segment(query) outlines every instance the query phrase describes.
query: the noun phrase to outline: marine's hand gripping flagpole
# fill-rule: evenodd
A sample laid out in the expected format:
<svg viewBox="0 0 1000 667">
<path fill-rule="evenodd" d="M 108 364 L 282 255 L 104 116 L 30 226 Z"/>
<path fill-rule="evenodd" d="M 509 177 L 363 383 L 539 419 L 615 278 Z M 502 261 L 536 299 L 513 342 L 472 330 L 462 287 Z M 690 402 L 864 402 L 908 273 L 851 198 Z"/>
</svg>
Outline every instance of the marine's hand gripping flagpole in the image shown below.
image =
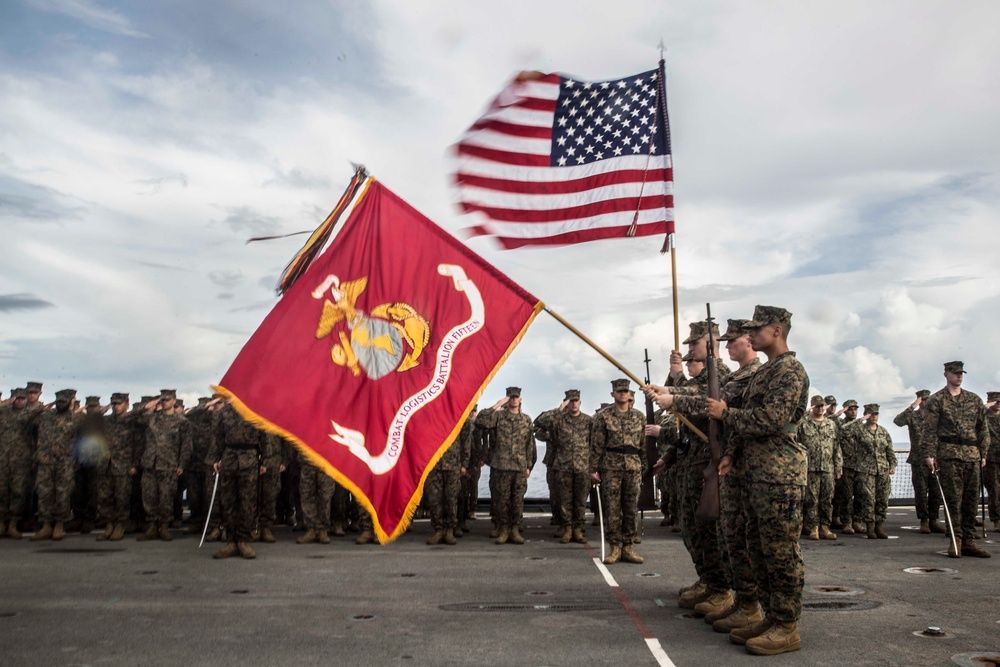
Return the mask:
<svg viewBox="0 0 1000 667">
<path fill-rule="evenodd" d="M 206 515 L 205 526 L 204 524 L 203 532 L 198 547 L 201 548 L 204 542 L 210 520 L 215 498 L 217 492 L 220 474 L 217 470 L 214 475 L 215 477 L 211 499 Z"/>
<path fill-rule="evenodd" d="M 938 469 L 932 470 L 932 475 L 935 479 L 939 488 L 941 495 L 951 538 L 952 544 L 956 554 L 960 554 L 959 548 L 957 544 L 953 522 L 945 495 L 938 474 Z"/>
</svg>

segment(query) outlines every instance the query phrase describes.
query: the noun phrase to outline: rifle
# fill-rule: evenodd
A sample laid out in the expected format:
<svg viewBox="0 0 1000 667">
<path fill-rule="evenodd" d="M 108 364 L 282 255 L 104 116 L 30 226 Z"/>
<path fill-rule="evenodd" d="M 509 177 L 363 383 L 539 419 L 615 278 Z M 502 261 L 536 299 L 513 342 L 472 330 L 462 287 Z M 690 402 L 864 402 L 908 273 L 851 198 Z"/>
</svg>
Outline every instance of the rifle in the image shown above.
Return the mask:
<svg viewBox="0 0 1000 667">
<path fill-rule="evenodd" d="M 652 436 L 646 436 L 645 441 L 646 467 L 642 474 L 640 491 L 637 504 L 639 510 L 652 510 L 656 509 L 654 476 L 652 471 L 653 463 L 658 459 L 657 438 Z M 645 400 L 646 422 L 648 426 L 655 423 L 653 402 L 650 397 L 646 396 Z M 648 349 L 644 349 L 646 373 L 644 382 L 647 386 L 650 382 L 650 359 L 648 355 Z"/>
<path fill-rule="evenodd" d="M 709 418 L 708 438 L 711 460 L 703 473 L 704 481 L 698 507 L 695 514 L 697 518 L 708 520 L 717 520 L 720 515 L 720 498 L 718 465 L 721 458 L 721 424 L 718 420 Z M 708 398 L 719 400 L 720 392 L 712 331 L 713 320 L 711 313 L 710 304 L 706 304 L 707 313 L 708 339 L 706 362 L 708 373 Z"/>
</svg>

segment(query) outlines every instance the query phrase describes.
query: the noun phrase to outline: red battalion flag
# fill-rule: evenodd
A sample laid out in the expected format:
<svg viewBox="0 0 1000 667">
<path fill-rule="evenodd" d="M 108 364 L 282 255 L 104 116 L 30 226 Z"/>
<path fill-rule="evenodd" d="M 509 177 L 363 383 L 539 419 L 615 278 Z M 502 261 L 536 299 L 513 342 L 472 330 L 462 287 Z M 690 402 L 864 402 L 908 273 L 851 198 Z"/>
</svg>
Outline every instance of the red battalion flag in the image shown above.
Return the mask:
<svg viewBox="0 0 1000 667">
<path fill-rule="evenodd" d="M 457 166 L 455 177 L 461 211 L 480 215 L 482 222 L 470 230 L 473 235 L 492 235 L 507 249 L 530 245 L 570 244 L 600 239 L 674 233 L 672 160 L 662 61 L 659 69 L 611 81 L 586 83 L 560 74 L 522 73 L 495 98 L 484 116 L 467 131 L 455 147 Z"/>
<path fill-rule="evenodd" d="M 484 388 L 517 345 L 543 304 L 374 179 L 367 179 L 339 235 L 288 290 L 245 345 L 217 388 L 244 416 L 264 429 L 293 441 L 308 459 L 352 492 L 373 516 L 375 531 L 383 544 L 403 533 L 419 502 L 427 474 L 455 439 Z"/>
</svg>

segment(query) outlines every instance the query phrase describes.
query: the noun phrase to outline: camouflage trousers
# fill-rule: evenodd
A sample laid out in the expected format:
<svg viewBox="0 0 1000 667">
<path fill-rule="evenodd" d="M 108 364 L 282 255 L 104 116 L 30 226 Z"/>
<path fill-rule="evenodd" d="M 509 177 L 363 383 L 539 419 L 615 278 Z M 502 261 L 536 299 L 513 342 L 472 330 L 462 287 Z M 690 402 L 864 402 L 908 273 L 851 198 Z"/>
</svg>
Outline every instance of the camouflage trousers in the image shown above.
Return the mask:
<svg viewBox="0 0 1000 667">
<path fill-rule="evenodd" d="M 29 459 L 16 460 L 9 457 L 0 462 L 0 519 L 5 525 L 11 520 L 20 519 L 28 492 L 31 463 Z"/>
<path fill-rule="evenodd" d="M 994 522 L 1000 521 L 1000 464 L 995 462 L 987 461 L 985 468 L 983 468 L 983 476 L 984 484 L 988 497 L 988 508 L 990 520 Z M 1000 447 L 1000 443 L 991 443 L 991 446 L 995 446 Z"/>
<path fill-rule="evenodd" d="M 70 461 L 66 461 L 56 464 L 39 464 L 37 469 L 36 482 L 36 488 L 38 496 L 38 519 L 43 522 L 63 522 L 68 521 L 71 515 L 70 499 L 73 487 L 74 477 L 74 464 Z"/>
<path fill-rule="evenodd" d="M 798 540 L 801 534 L 803 488 L 799 486 L 761 483 L 744 484 L 741 495 L 747 515 L 746 532 L 748 548 L 762 604 L 773 618 L 781 622 L 796 622 L 801 615 L 804 580 L 804 567 Z"/>
<path fill-rule="evenodd" d="M 514 526 L 519 526 L 523 518 L 523 503 L 527 485 L 527 477 L 525 471 L 512 471 L 491 469 L 491 479 L 496 477 L 496 520 L 499 525 Z"/>
<path fill-rule="evenodd" d="M 106 523 L 123 523 L 129 519 L 129 503 L 132 486 L 132 478 L 127 474 L 113 474 L 109 472 L 103 472 L 98 475 L 97 482 L 97 491 L 98 505 L 97 516 L 100 521 Z"/>
<path fill-rule="evenodd" d="M 257 528 L 261 530 L 273 528 L 277 501 L 281 486 L 280 466 L 266 467 L 266 472 L 260 475 L 260 501 L 257 510 Z"/>
<path fill-rule="evenodd" d="M 888 502 L 891 491 L 891 479 L 888 474 L 874 475 L 856 471 L 854 483 L 855 509 L 854 517 L 863 523 L 878 522 L 884 522 L 887 516 Z"/>
<path fill-rule="evenodd" d="M 834 518 L 839 519 L 840 523 L 847 525 L 853 521 L 861 521 L 858 501 L 855 495 L 855 482 L 856 470 L 844 467 L 841 479 L 835 481 L 834 494 Z"/>
<path fill-rule="evenodd" d="M 751 603 L 759 600 L 760 596 L 756 584 L 757 577 L 766 577 L 766 572 L 755 575 L 749 553 L 746 528 L 747 516 L 743 503 L 742 487 L 743 479 L 736 473 L 731 471 L 720 481 L 720 520 L 718 524 L 719 536 L 724 563 L 728 566 L 728 579 L 731 583 L 738 603 Z"/>
<path fill-rule="evenodd" d="M 707 463 L 686 464 L 678 471 L 678 476 L 684 477 L 679 499 L 682 535 L 690 556 L 701 581 L 706 584 L 712 593 L 725 591 L 731 588 L 728 576 L 728 569 L 724 564 L 719 536 L 718 522 L 698 519 L 695 514 L 700 501 L 704 481 L 703 472 Z"/>
<path fill-rule="evenodd" d="M 455 529 L 457 523 L 459 493 L 461 485 L 459 470 L 442 470 L 439 465 L 431 471 L 427 478 L 423 497 L 430 515 L 432 525 L 435 530 Z"/>
<path fill-rule="evenodd" d="M 461 482 L 458 505 L 458 521 L 460 525 L 464 525 L 464 523 L 471 513 L 476 511 L 478 500 L 478 484 L 481 473 L 481 469 L 477 467 L 471 467 L 467 469 L 467 475 L 461 478 Z"/>
<path fill-rule="evenodd" d="M 941 497 L 941 492 L 928 467 L 924 461 L 911 463 L 911 478 L 914 491 L 915 505 L 918 520 L 938 520 L 940 515 Z"/>
<path fill-rule="evenodd" d="M 250 542 L 257 513 L 258 481 L 259 477 L 259 460 L 257 451 L 253 449 L 241 450 L 227 448 L 223 452 L 220 463 L 219 494 L 222 500 L 223 520 L 229 541 Z"/>
<path fill-rule="evenodd" d="M 664 517 L 672 524 L 677 523 L 678 514 L 677 511 L 678 503 L 677 466 L 674 466 L 668 470 L 661 473 L 656 476 L 656 487 L 660 494 L 660 510 Z"/>
<path fill-rule="evenodd" d="M 302 465 L 300 477 L 300 495 L 306 528 L 316 531 L 329 530 L 332 498 L 336 484 L 325 472 L 312 465 Z"/>
<path fill-rule="evenodd" d="M 638 496 L 641 480 L 641 473 L 636 471 L 616 470 L 601 470 L 600 474 L 601 484 L 601 500 L 603 504 L 604 518 L 607 529 L 606 541 L 612 545 L 632 545 L 635 539 L 638 513 Z"/>
<path fill-rule="evenodd" d="M 559 471 L 557 483 L 558 495 L 560 502 L 559 516 L 561 517 L 561 526 L 569 526 L 580 529 L 584 527 L 587 500 L 591 486 L 591 479 L 588 473 L 587 472 Z"/>
<path fill-rule="evenodd" d="M 976 538 L 975 520 L 978 512 L 980 481 L 980 461 L 966 461 L 951 459 L 939 459 L 937 463 L 940 469 L 939 476 L 944 493 L 944 498 L 954 524 L 956 541 L 970 541 Z"/>
<path fill-rule="evenodd" d="M 803 506 L 803 530 L 810 531 L 820 525 L 829 527 L 832 522 L 834 489 L 835 483 L 834 474 L 830 472 L 815 471 L 809 470 L 808 475 L 808 481 Z"/>
<path fill-rule="evenodd" d="M 546 466 L 546 480 L 549 493 L 549 500 L 553 522 L 558 525 L 566 525 L 568 517 L 563 516 L 562 511 L 563 503 L 562 503 L 560 478 L 559 476 L 560 472 L 553 464 Z"/>
<path fill-rule="evenodd" d="M 145 510 L 147 521 L 162 524 L 169 524 L 173 517 L 173 504 L 177 486 L 178 476 L 175 469 L 165 470 L 147 470 L 143 471 L 141 482 L 143 506 Z"/>
</svg>

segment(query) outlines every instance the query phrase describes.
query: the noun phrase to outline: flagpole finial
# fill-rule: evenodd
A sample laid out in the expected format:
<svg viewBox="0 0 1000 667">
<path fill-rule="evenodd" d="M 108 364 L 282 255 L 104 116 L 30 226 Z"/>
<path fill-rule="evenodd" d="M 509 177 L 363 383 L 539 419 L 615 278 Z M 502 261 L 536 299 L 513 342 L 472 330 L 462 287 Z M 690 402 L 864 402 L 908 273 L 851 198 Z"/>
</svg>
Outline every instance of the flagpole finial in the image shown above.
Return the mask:
<svg viewBox="0 0 1000 667">
<path fill-rule="evenodd" d="M 660 61 L 664 60 L 664 55 L 666 48 L 664 42 L 665 41 L 661 38 L 659 42 L 658 46 L 660 53 Z"/>
</svg>

